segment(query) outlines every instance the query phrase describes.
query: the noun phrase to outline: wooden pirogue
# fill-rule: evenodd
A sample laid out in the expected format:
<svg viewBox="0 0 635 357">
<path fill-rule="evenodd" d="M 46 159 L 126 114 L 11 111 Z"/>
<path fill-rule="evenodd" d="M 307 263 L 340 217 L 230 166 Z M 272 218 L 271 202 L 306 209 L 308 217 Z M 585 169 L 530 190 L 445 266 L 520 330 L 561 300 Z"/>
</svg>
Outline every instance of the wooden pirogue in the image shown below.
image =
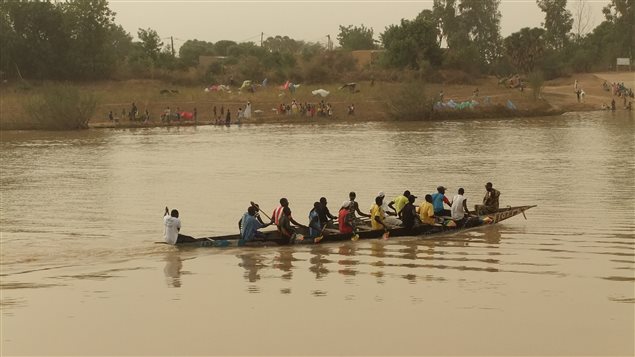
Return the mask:
<svg viewBox="0 0 635 357">
<path fill-rule="evenodd" d="M 402 227 L 396 227 L 388 230 L 390 237 L 403 237 L 407 236 L 411 237 L 449 234 L 495 224 L 520 214 L 525 216 L 524 211 L 537 206 L 535 205 L 528 205 L 526 206 L 520 206 L 501 208 L 497 212 L 479 216 L 474 216 L 467 220 L 461 225 L 454 226 L 441 224 L 429 225 L 422 225 L 409 229 Z M 382 230 L 370 230 L 368 223 L 359 227 L 356 238 L 354 233 L 341 233 L 334 229 L 326 229 L 319 243 L 339 242 L 360 239 L 373 239 L 382 238 L 385 232 Z M 240 238 L 240 234 L 227 235 L 197 238 L 197 242 L 183 243 L 176 244 L 177 246 L 188 247 L 219 247 L 236 246 Z M 272 230 L 268 231 L 262 231 L 265 235 L 265 239 L 259 239 L 260 246 L 266 246 L 285 245 L 289 244 L 288 239 L 282 237 L 277 230 Z M 308 236 L 308 231 L 304 228 L 299 227 L 295 230 L 306 237 Z M 307 240 L 306 244 L 313 243 L 312 241 Z M 304 242 L 295 242 L 296 244 Z"/>
</svg>

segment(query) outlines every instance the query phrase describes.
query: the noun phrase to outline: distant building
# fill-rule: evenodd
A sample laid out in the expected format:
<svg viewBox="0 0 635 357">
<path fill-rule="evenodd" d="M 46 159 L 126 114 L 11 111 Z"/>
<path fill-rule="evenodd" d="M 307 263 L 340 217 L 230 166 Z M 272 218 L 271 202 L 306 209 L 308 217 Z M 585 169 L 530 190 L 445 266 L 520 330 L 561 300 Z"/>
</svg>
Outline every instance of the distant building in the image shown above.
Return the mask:
<svg viewBox="0 0 635 357">
<path fill-rule="evenodd" d="M 376 64 L 378 60 L 380 55 L 386 51 L 384 50 L 357 50 L 355 51 L 351 51 L 351 54 L 355 59 L 357 63 L 357 68 L 362 69 L 367 66 L 370 66 Z"/>
</svg>

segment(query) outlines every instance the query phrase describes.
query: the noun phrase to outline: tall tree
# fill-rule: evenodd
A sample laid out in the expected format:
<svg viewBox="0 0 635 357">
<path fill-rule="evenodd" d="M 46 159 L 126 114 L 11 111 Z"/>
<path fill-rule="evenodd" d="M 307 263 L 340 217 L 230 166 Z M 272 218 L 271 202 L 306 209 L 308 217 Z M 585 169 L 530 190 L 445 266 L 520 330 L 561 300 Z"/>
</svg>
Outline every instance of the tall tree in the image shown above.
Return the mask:
<svg viewBox="0 0 635 357">
<path fill-rule="evenodd" d="M 440 47 L 445 39 L 448 47 L 451 47 L 451 43 L 453 39 L 451 36 L 456 35 L 459 24 L 459 20 L 457 11 L 457 0 L 434 0 L 433 3 L 433 11 L 432 9 L 433 16 L 436 20 L 438 33 L 438 43 Z"/>
<path fill-rule="evenodd" d="M 490 64 L 500 56 L 501 48 L 500 22 L 501 14 L 499 8 L 500 0 L 461 0 L 458 8 L 459 10 L 460 24 L 457 28 L 457 34 L 453 35 L 458 39 L 456 45 L 461 46 L 469 46 L 475 48 L 478 55 L 478 60 L 485 65 Z M 466 37 L 470 42 L 465 44 Z"/>
<path fill-rule="evenodd" d="M 607 21 L 611 23 L 615 26 L 614 33 L 614 41 L 616 42 L 617 48 L 622 48 L 615 55 L 633 58 L 635 50 L 635 0 L 612 0 L 607 6 L 602 9 Z"/>
<path fill-rule="evenodd" d="M 573 18 L 571 12 L 566 9 L 567 0 L 536 0 L 539 7 L 545 14 L 545 20 L 542 24 L 546 31 L 546 39 L 551 48 L 558 50 L 562 49 L 565 45 L 567 40 L 567 34 L 571 31 L 573 23 Z"/>
<path fill-rule="evenodd" d="M 137 34 L 141 44 L 145 56 L 155 62 L 158 60 L 159 54 L 163 45 L 163 43 L 160 38 L 160 37 L 156 31 L 150 28 L 144 29 L 139 28 Z"/>
<path fill-rule="evenodd" d="M 408 20 L 402 19 L 400 25 L 390 25 L 380 36 L 381 41 L 386 51 L 384 59 L 389 66 L 398 67 L 405 67 L 413 69 L 419 69 L 423 61 L 427 61 L 434 65 L 439 65 L 441 62 L 441 55 L 440 48 L 437 42 L 437 28 L 435 23 L 426 19 L 431 18 L 427 15 L 422 15 L 413 20 Z"/>
<path fill-rule="evenodd" d="M 576 42 L 580 42 L 583 36 L 587 34 L 593 25 L 593 16 L 591 10 L 591 8 L 588 3 L 588 0 L 575 0 L 574 7 L 572 12 L 573 16 L 573 26 L 572 31 L 574 38 Z"/>
<path fill-rule="evenodd" d="M 72 61 L 73 71 L 77 78 L 86 79 L 107 78 L 115 68 L 116 62 L 116 55 L 112 48 L 112 31 L 116 31 L 117 27 L 114 22 L 115 13 L 109 9 L 107 0 L 68 0 L 60 5 L 63 11 L 67 29 L 72 40 L 69 60 Z"/>
<path fill-rule="evenodd" d="M 1 45 L 1 70 L 8 75 L 15 76 L 21 75 L 26 78 L 49 79 L 60 79 L 65 77 L 70 71 L 66 61 L 69 50 L 70 40 L 64 26 L 64 16 L 60 8 L 50 2 L 8 1 L 1 1 L 0 6 L 0 12 L 2 20 L 0 35 Z"/>
<path fill-rule="evenodd" d="M 363 24 L 359 27 L 351 25 L 345 27 L 341 25 L 339 27 L 340 33 L 336 36 L 342 48 L 346 50 L 369 50 L 375 48 L 375 43 L 373 37 L 373 28 L 366 28 Z"/>
<path fill-rule="evenodd" d="M 280 52 L 295 53 L 301 49 L 303 45 L 303 41 L 297 41 L 286 36 L 278 35 L 274 37 L 268 37 L 263 43 L 263 47 L 272 52 Z"/>
<path fill-rule="evenodd" d="M 512 64 L 522 73 L 531 73 L 541 61 L 545 51 L 544 38 L 545 30 L 541 28 L 524 28 L 519 31 L 505 38 L 504 43 L 505 52 Z"/>
</svg>

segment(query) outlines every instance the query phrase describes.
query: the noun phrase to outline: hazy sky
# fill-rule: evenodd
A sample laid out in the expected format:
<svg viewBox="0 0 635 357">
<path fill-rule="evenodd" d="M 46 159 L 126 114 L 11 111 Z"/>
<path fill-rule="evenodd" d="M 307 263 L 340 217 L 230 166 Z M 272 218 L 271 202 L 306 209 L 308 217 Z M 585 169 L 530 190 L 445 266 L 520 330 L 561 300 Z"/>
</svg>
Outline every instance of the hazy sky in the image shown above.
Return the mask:
<svg viewBox="0 0 635 357">
<path fill-rule="evenodd" d="M 279 35 L 286 35 L 297 40 L 326 43 L 326 35 L 330 34 L 333 41 L 338 44 L 336 38 L 339 31 L 339 25 L 363 25 L 374 29 L 375 39 L 391 24 L 398 24 L 402 18 L 412 19 L 422 10 L 432 8 L 432 0 L 420 1 L 373 1 L 351 0 L 347 1 L 321 0 L 278 1 L 264 0 L 240 1 L 188 0 L 177 1 L 149 0 L 110 0 L 110 8 L 117 13 L 115 21 L 136 38 L 138 28 L 153 28 L 168 44 L 170 35 L 174 37 L 176 49 L 189 38 L 214 42 L 221 40 L 232 40 L 238 42 L 252 41 L 256 43 L 260 42 L 260 33 L 264 31 L 264 37 Z M 502 36 L 506 36 L 524 27 L 539 26 L 544 19 L 544 15 L 537 6 L 535 0 L 502 0 L 500 8 L 502 14 L 501 25 Z M 603 16 L 601 10 L 610 0 L 586 0 L 592 11 L 593 27 L 597 26 L 602 20 Z M 569 0 L 569 8 L 572 9 L 577 0 Z"/>
</svg>

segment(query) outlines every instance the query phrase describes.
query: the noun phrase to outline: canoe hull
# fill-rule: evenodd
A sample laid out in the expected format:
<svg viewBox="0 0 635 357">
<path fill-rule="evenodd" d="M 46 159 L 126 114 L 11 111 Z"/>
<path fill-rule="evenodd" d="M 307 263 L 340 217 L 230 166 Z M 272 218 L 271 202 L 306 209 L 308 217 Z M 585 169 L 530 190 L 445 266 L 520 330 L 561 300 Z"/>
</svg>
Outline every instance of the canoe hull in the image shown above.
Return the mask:
<svg viewBox="0 0 635 357">
<path fill-rule="evenodd" d="M 397 227 L 389 229 L 389 237 L 403 237 L 407 236 L 411 237 L 450 234 L 476 228 L 495 224 L 520 214 L 524 215 L 524 211 L 537 206 L 533 205 L 531 206 L 520 206 L 503 208 L 492 214 L 471 217 L 465 221 L 456 226 L 438 224 L 432 225 L 422 225 L 411 228 Z M 196 242 L 178 244 L 178 246 L 203 247 L 214 247 L 237 246 L 237 243 L 240 238 L 239 234 L 197 238 Z M 262 231 L 266 238 L 257 241 L 249 245 L 258 246 L 288 245 L 290 242 L 277 231 Z M 339 242 L 352 240 L 354 237 L 354 233 L 340 233 L 335 230 L 327 229 L 319 243 Z M 357 232 L 358 239 L 375 239 L 382 238 L 385 232 L 382 230 L 370 230 L 367 225 Z M 296 232 L 308 238 L 308 229 L 301 227 L 297 227 Z M 312 239 L 305 239 L 304 243 L 314 243 Z M 295 242 L 296 244 L 304 242 Z"/>
</svg>

